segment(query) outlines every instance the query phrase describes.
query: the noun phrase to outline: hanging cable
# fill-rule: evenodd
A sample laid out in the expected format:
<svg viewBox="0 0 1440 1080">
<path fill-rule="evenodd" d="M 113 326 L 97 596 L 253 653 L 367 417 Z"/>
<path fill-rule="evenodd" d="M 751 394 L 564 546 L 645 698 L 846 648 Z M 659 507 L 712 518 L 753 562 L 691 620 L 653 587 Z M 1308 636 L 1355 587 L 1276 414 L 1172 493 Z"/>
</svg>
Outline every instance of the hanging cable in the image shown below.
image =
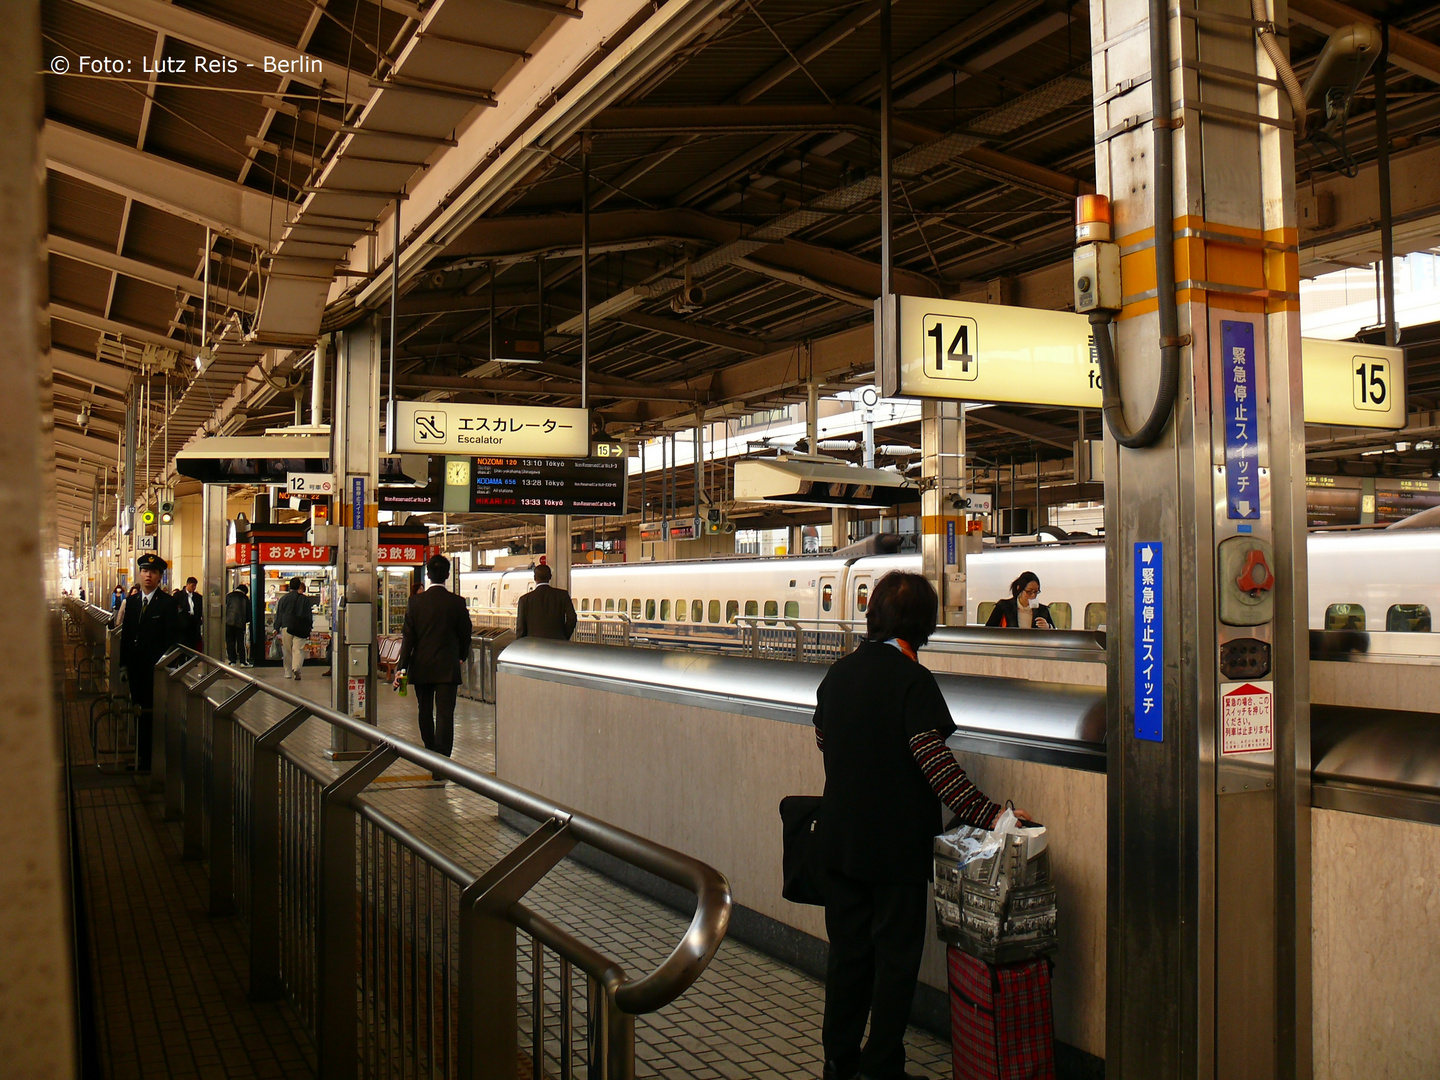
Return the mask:
<svg viewBox="0 0 1440 1080">
<path fill-rule="evenodd" d="M 1105 421 L 1118 444 L 1131 449 L 1154 445 L 1168 423 L 1178 394 L 1180 374 L 1178 312 L 1175 297 L 1173 211 L 1173 145 L 1170 84 L 1169 12 L 1165 0 L 1149 0 L 1151 79 L 1152 88 L 1154 243 L 1160 343 L 1160 377 L 1155 399 L 1145 423 L 1133 432 L 1126 420 L 1110 326 L 1115 312 L 1095 311 L 1089 315 L 1102 378 L 1102 405 Z"/>
</svg>

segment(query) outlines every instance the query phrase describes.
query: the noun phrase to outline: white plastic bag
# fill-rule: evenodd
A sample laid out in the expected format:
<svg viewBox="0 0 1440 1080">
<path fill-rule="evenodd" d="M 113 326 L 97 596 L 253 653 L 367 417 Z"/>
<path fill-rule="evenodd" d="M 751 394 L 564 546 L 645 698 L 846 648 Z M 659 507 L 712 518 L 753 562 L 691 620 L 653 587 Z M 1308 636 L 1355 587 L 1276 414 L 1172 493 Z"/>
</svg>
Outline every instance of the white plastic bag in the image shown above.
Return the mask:
<svg viewBox="0 0 1440 1080">
<path fill-rule="evenodd" d="M 936 837 L 936 854 L 949 852 L 962 869 L 972 861 L 991 857 L 998 853 L 1010 835 L 1022 836 L 1026 842 L 1025 858 L 1027 862 L 1044 851 L 1048 843 L 1045 827 L 1041 825 L 1021 826 L 1012 808 L 1005 808 L 997 819 L 993 828 L 989 830 L 962 825 Z"/>
</svg>

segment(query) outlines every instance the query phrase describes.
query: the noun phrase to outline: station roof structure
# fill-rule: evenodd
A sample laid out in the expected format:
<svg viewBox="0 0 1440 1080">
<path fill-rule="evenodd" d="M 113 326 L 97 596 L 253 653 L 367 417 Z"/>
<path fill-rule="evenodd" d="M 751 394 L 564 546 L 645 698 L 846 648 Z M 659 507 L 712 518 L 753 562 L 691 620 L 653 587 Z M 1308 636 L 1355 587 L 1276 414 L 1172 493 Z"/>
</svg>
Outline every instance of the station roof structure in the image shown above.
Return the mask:
<svg viewBox="0 0 1440 1080">
<path fill-rule="evenodd" d="M 880 58 L 877 0 L 329 0 L 46 0 L 44 25 L 48 304 L 63 538 L 88 512 L 98 474 L 113 467 L 128 395 L 143 392 L 151 450 L 140 487 L 161 479 L 168 455 L 197 434 L 248 434 L 291 423 L 317 335 L 390 314 L 395 206 L 400 214 L 396 384 L 401 395 L 576 404 L 579 389 L 582 172 L 590 178 L 590 390 L 606 433 L 627 439 L 803 399 L 811 379 L 831 390 L 871 379 L 871 304 L 880 291 L 878 173 Z M 1069 306 L 1073 199 L 1093 189 L 1094 98 L 1087 5 L 1041 0 L 893 2 L 895 289 L 904 293 L 1058 308 Z M 1440 4 L 1292 0 L 1288 44 L 1302 80 L 1336 26 L 1387 19 L 1391 25 L 1390 123 L 1397 253 L 1440 247 Z M 1373 78 L 1358 86 L 1342 139 L 1297 150 L 1298 187 L 1311 214 L 1301 236 L 1303 273 L 1370 264 L 1378 259 Z M 968 446 L 981 460 L 1066 456 L 1080 429 L 1075 411 L 1006 406 L 973 412 Z M 1362 465 L 1434 476 L 1440 453 L 1413 449 L 1440 429 L 1439 329 L 1411 331 L 1409 451 Z M 1361 469 L 1360 453 L 1396 435 L 1314 429 L 1316 459 Z M 519 340 L 543 349 L 539 364 L 497 362 Z"/>
</svg>

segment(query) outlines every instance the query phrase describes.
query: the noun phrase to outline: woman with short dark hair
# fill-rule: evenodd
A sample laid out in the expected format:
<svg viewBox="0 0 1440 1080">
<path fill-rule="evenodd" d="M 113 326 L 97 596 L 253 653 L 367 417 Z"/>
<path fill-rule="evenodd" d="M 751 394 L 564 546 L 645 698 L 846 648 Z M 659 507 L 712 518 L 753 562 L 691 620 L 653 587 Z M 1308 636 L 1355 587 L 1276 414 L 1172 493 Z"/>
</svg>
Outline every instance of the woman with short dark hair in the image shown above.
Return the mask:
<svg viewBox="0 0 1440 1080">
<path fill-rule="evenodd" d="M 1010 585 L 1010 597 L 997 601 L 986 623 L 990 627 L 1053 629 L 1055 625 L 1049 607 L 1035 602 L 1041 590 L 1040 582 L 1035 572 L 1023 571 Z"/>
<path fill-rule="evenodd" d="M 966 824 L 989 828 L 1001 810 L 966 777 L 944 741 L 957 729 L 934 677 L 915 656 L 937 627 L 938 598 L 929 581 L 917 574 L 895 571 L 876 582 L 867 611 L 867 637 L 858 650 L 834 663 L 817 691 L 816 740 L 824 756 L 826 780 L 820 815 L 819 844 L 826 877 L 826 928 L 830 940 L 823 1033 L 825 1080 L 902 1080 L 906 1075 L 903 1042 L 923 951 L 934 836 L 942 830 L 942 800 Z"/>
</svg>

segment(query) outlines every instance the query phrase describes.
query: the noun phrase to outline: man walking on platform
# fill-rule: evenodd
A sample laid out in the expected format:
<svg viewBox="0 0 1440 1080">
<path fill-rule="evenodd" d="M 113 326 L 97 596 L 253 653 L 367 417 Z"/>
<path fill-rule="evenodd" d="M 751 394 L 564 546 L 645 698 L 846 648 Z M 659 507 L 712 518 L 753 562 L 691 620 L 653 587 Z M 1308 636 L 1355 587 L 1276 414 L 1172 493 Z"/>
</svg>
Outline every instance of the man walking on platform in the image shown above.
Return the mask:
<svg viewBox="0 0 1440 1080">
<path fill-rule="evenodd" d="M 179 618 L 180 633 L 179 642 L 199 651 L 203 648 L 202 636 L 203 630 L 203 601 L 197 591 L 198 581 L 194 576 L 187 578 L 184 589 L 174 594 Z"/>
<path fill-rule="evenodd" d="M 430 583 L 425 590 L 411 597 L 407 607 L 402 630 L 402 643 L 393 685 L 398 687 L 404 675 L 416 691 L 420 732 L 425 748 L 448 757 L 452 754 L 454 715 L 462 662 L 470 655 L 472 624 L 464 599 L 444 587 L 451 570 L 449 559 L 437 553 L 426 562 L 426 573 Z"/>
<path fill-rule="evenodd" d="M 550 585 L 552 571 L 548 565 L 541 563 L 534 568 L 535 588 L 519 598 L 517 605 L 516 638 L 532 637 L 567 640 L 572 636 L 577 624 L 577 617 L 570 595 L 566 590 Z"/>
<path fill-rule="evenodd" d="M 319 598 L 306 596 L 304 581 L 297 576 L 291 579 L 287 590 L 277 602 L 274 620 L 275 629 L 280 632 L 282 657 L 286 678 L 300 679 L 304 661 L 304 649 L 312 631 L 313 623 L 313 610 Z"/>
<path fill-rule="evenodd" d="M 227 595 L 224 612 L 227 656 L 231 665 L 254 666 L 247 662 L 245 640 L 246 628 L 252 619 L 251 603 L 247 585 L 241 583 Z"/>
<path fill-rule="evenodd" d="M 180 620 L 173 598 L 160 588 L 161 577 L 168 564 L 156 554 L 146 553 L 137 560 L 138 595 L 127 597 L 121 616 L 121 660 L 127 671 L 131 701 L 141 709 L 137 727 L 137 771 L 147 772 L 151 769 L 153 721 L 154 671 L 157 661 L 179 640 Z"/>
</svg>

